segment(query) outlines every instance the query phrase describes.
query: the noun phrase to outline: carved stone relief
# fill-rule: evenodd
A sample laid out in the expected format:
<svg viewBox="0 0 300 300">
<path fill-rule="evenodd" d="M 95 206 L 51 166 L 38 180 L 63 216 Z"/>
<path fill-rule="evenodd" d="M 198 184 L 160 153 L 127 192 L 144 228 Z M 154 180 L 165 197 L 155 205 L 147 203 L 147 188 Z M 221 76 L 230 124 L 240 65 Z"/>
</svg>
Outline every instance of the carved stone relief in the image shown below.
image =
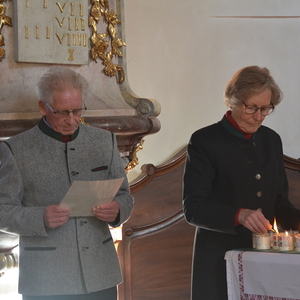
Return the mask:
<svg viewBox="0 0 300 300">
<path fill-rule="evenodd" d="M 89 60 L 89 55 L 88 38 L 90 34 L 88 24 L 88 0 L 57 1 L 41 0 L 14 0 L 15 57 L 15 60 L 19 62 L 42 63 L 69 64 L 75 64 L 79 65 L 88 64 Z"/>
</svg>

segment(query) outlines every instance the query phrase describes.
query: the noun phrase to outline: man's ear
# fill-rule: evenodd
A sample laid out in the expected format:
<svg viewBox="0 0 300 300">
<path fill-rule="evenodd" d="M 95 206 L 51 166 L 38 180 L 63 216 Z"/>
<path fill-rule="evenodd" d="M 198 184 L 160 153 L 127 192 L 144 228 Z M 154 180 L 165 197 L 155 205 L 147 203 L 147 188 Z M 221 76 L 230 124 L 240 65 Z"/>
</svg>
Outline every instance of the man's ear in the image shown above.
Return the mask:
<svg viewBox="0 0 300 300">
<path fill-rule="evenodd" d="M 38 106 L 40 111 L 43 116 L 45 116 L 47 112 L 47 109 L 44 101 L 40 100 L 38 102 Z"/>
</svg>

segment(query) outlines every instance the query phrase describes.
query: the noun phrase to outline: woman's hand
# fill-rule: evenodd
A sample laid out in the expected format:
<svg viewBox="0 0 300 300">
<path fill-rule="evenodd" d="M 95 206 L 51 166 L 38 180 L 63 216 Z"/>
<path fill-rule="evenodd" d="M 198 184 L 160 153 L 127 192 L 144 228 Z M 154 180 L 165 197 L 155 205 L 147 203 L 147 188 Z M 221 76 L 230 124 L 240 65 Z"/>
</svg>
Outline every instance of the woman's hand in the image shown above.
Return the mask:
<svg viewBox="0 0 300 300">
<path fill-rule="evenodd" d="M 258 210 L 242 209 L 239 214 L 238 219 L 238 220 L 243 226 L 247 228 L 251 231 L 255 233 L 261 233 L 259 234 L 266 233 L 272 229 L 272 225 L 270 223 L 264 216 L 261 210 L 259 208 Z"/>
</svg>

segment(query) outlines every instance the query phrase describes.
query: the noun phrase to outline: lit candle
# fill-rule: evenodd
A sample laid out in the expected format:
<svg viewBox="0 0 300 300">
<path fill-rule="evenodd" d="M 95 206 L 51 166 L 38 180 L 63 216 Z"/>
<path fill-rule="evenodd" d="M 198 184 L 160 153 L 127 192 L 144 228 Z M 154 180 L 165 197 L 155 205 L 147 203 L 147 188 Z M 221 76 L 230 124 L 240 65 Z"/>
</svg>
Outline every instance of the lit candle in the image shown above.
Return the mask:
<svg viewBox="0 0 300 300">
<path fill-rule="evenodd" d="M 274 222 L 273 226 L 274 230 L 270 235 L 271 241 L 271 246 L 274 250 L 278 250 L 279 246 L 278 248 L 278 236 L 279 234 L 276 221 L 276 218 L 274 218 Z"/>
<path fill-rule="evenodd" d="M 278 243 L 279 251 L 290 251 L 294 249 L 294 245 L 293 238 L 289 233 L 289 232 L 286 231 L 285 233 L 280 233 L 278 239 Z"/>
<path fill-rule="evenodd" d="M 275 249 L 273 250 L 278 250 L 278 233 L 274 232 L 272 232 L 270 236 L 271 240 L 271 248 Z"/>
<path fill-rule="evenodd" d="M 267 233 L 265 234 L 256 234 L 256 249 L 260 250 L 264 250 L 272 248 L 271 247 L 270 235 Z"/>
</svg>

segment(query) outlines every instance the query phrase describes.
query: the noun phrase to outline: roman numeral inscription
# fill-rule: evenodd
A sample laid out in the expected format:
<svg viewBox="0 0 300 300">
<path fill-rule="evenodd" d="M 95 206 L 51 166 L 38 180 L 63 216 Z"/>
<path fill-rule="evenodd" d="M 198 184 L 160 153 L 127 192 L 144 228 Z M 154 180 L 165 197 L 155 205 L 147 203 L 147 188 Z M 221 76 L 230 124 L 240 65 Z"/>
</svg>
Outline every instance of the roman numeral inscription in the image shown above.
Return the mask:
<svg viewBox="0 0 300 300">
<path fill-rule="evenodd" d="M 70 1 L 64 0 L 60 1 L 50 0 L 16 0 L 17 4 L 17 40 L 18 49 L 16 59 L 18 61 L 53 63 L 82 64 L 87 64 L 89 55 L 88 42 L 89 27 L 88 26 L 88 0 L 76 0 Z"/>
</svg>

